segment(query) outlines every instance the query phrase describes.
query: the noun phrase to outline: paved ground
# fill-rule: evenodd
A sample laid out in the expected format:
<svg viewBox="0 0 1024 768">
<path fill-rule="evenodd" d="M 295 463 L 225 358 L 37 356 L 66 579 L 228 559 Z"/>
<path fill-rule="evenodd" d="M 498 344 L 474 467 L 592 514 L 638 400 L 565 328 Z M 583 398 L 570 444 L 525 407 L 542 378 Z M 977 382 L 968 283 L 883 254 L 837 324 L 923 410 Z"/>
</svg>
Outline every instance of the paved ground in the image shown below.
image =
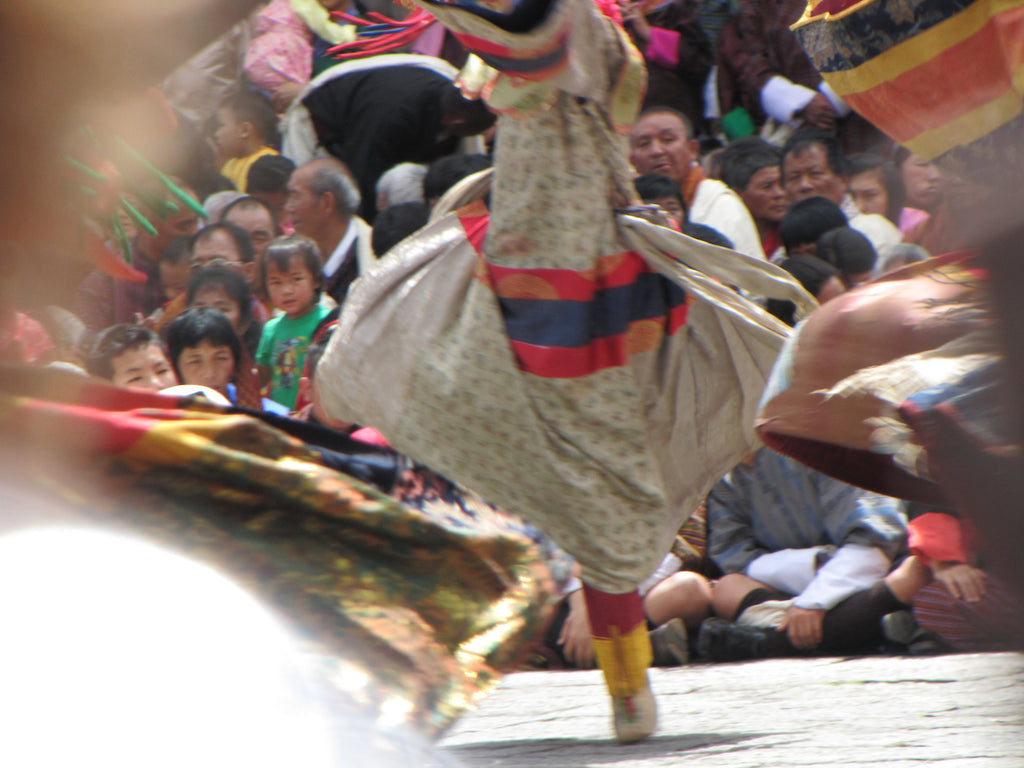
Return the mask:
<svg viewBox="0 0 1024 768">
<path fill-rule="evenodd" d="M 883 657 L 783 660 L 652 670 L 652 684 L 660 704 L 660 729 L 654 737 L 638 745 L 620 746 L 609 740 L 609 722 L 603 686 L 598 672 L 529 672 L 512 675 L 475 712 L 461 720 L 441 744 L 468 768 L 527 766 L 619 766 L 631 768 L 662 766 L 749 768 L 756 766 L 883 766 L 901 768 L 935 765 L 945 768 L 1024 768 L 1024 654 L 990 654 L 931 657 Z"/>
</svg>

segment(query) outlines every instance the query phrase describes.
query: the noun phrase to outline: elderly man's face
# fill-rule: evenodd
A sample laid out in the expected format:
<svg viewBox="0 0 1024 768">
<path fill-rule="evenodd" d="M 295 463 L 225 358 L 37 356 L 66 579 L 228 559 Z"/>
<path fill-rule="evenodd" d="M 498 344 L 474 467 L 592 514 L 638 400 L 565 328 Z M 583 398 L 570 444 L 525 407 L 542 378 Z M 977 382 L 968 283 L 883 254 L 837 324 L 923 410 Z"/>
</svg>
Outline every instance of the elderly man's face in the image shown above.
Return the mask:
<svg viewBox="0 0 1024 768">
<path fill-rule="evenodd" d="M 825 148 L 819 144 L 812 144 L 804 149 L 786 154 L 783 163 L 783 181 L 790 203 L 817 196 L 822 196 L 840 205 L 846 192 L 846 180 L 830 168 Z"/>
<path fill-rule="evenodd" d="M 321 229 L 325 214 L 325 207 L 323 203 L 323 196 L 316 195 L 310 187 L 311 173 L 307 167 L 299 167 L 292 175 L 287 185 L 287 196 L 284 208 L 287 217 L 291 219 L 295 232 L 301 235 L 314 238 L 316 233 Z"/>
<path fill-rule="evenodd" d="M 682 188 L 697 155 L 697 142 L 688 137 L 686 127 L 675 114 L 657 112 L 641 118 L 634 126 L 630 143 L 631 147 L 630 160 L 639 174 L 658 173 L 671 178 Z"/>
</svg>

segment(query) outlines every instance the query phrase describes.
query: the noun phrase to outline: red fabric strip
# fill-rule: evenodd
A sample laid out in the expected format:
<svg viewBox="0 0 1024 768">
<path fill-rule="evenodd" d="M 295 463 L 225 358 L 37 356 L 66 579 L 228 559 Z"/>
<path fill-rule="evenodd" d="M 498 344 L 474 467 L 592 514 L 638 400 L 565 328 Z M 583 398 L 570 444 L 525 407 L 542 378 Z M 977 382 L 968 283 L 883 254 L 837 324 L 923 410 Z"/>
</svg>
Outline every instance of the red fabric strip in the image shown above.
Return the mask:
<svg viewBox="0 0 1024 768">
<path fill-rule="evenodd" d="M 642 599 L 637 591 L 620 594 L 613 594 L 600 591 L 584 584 L 583 588 L 592 630 L 593 637 L 612 639 L 611 628 L 615 626 L 620 636 L 624 635 L 646 622 Z"/>
</svg>

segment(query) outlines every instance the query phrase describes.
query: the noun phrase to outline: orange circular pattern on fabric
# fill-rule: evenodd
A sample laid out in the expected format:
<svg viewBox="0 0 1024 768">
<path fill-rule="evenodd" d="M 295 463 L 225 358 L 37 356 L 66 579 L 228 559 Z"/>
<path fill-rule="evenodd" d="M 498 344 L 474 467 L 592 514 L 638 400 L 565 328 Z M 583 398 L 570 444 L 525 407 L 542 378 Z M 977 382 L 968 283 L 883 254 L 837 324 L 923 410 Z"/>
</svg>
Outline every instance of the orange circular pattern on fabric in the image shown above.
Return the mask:
<svg viewBox="0 0 1024 768">
<path fill-rule="evenodd" d="M 527 299 L 559 299 L 558 293 L 554 286 L 542 278 L 535 275 L 523 274 L 505 276 L 498 282 L 496 293 L 504 298 Z"/>
<path fill-rule="evenodd" d="M 635 355 L 650 351 L 656 348 L 661 341 L 664 334 L 662 322 L 658 320 L 642 320 L 631 323 L 626 338 L 627 351 L 629 355 Z"/>
</svg>

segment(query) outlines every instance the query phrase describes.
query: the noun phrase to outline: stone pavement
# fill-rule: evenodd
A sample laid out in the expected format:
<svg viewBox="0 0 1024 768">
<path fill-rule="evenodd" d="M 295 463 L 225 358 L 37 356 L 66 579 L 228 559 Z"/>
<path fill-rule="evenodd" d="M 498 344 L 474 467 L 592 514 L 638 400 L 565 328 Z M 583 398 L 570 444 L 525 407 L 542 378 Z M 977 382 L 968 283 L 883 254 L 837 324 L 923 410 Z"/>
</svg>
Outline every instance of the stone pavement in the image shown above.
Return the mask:
<svg viewBox="0 0 1024 768">
<path fill-rule="evenodd" d="M 608 706 L 599 672 L 522 672 L 506 677 L 497 691 L 483 701 L 477 711 L 464 717 L 442 741 L 443 752 L 470 768 L 538 766 L 553 768 L 576 766 L 751 768 L 758 766 L 879 766 L 905 768 L 935 765 L 945 768 L 1024 768 L 1024 653 L 919 657 L 875 657 L 773 660 L 652 670 L 651 681 L 661 709 L 658 734 L 639 744 L 621 747 L 610 740 Z"/>
</svg>

